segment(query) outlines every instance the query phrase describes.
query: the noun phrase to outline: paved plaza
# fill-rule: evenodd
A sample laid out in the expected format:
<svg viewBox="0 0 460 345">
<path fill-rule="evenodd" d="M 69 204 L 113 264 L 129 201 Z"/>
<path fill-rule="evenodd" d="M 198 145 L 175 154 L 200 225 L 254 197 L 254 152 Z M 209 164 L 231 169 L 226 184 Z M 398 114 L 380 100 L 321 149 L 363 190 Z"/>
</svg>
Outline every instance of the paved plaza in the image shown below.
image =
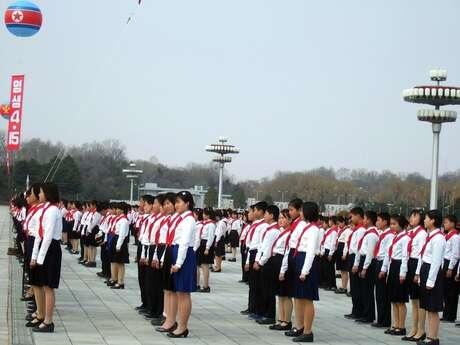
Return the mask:
<svg viewBox="0 0 460 345">
<path fill-rule="evenodd" d="M 211 284 L 212 292 L 209 294 L 193 293 L 193 309 L 190 324 L 191 332 L 188 339 L 169 339 L 165 335 L 155 332 L 149 322 L 143 319 L 133 308 L 139 304 L 139 290 L 137 284 L 136 267 L 133 263 L 127 266 L 126 290 L 110 290 L 95 274 L 99 269 L 87 268 L 77 264 L 77 258 L 65 252 L 63 258 L 61 284 L 57 292 L 57 300 L 55 320 L 55 334 L 32 334 L 24 326 L 24 303 L 19 301 L 20 295 L 21 273 L 20 267 L 16 259 L 5 255 L 11 237 L 9 233 L 11 229 L 6 208 L 2 207 L 0 211 L 0 298 L 0 344 L 73 345 L 92 345 L 103 344 L 120 345 L 175 344 L 202 345 L 229 345 L 292 344 L 291 339 L 275 331 L 269 331 L 266 326 L 260 326 L 238 313 L 245 308 L 247 301 L 247 286 L 237 282 L 240 278 L 240 264 L 224 262 L 223 273 L 215 273 L 211 275 Z M 350 312 L 351 302 L 346 296 L 321 291 L 320 296 L 321 300 L 317 305 L 317 314 L 314 330 L 316 344 L 354 344 L 402 344 L 399 338 L 383 334 L 383 330 L 374 329 L 369 326 L 359 325 L 343 318 L 343 314 Z M 442 324 L 441 343 L 447 345 L 458 345 L 460 338 L 460 329 L 453 326 Z M 133 259 L 135 246 L 130 245 Z"/>
</svg>

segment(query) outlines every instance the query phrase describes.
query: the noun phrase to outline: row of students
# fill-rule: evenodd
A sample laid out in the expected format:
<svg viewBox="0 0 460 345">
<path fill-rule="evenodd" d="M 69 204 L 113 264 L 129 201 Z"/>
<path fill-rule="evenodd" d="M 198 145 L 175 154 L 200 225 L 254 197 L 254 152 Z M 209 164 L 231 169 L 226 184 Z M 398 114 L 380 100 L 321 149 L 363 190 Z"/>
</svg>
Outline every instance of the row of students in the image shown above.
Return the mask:
<svg viewBox="0 0 460 345">
<path fill-rule="evenodd" d="M 33 302 L 29 303 L 25 327 L 32 327 L 33 332 L 48 333 L 54 332 L 54 326 L 53 319 L 55 303 L 55 289 L 59 287 L 62 255 L 60 244 L 62 236 L 62 214 L 59 208 L 59 192 L 57 186 L 52 183 L 35 183 L 26 191 L 25 196 L 27 207 L 25 207 L 24 218 L 20 220 L 21 231 L 24 235 L 24 266 L 28 283 L 33 291 Z"/>
</svg>

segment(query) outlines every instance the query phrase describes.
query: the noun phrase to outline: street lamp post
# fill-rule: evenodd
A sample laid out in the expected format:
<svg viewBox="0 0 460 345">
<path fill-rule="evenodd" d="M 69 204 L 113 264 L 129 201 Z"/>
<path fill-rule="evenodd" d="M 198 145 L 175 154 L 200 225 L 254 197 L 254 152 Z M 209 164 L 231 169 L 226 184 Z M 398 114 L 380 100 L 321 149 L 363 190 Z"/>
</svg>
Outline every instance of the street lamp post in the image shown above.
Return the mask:
<svg viewBox="0 0 460 345">
<path fill-rule="evenodd" d="M 205 150 L 208 152 L 212 152 L 218 154 L 213 159 L 213 161 L 219 164 L 219 178 L 218 201 L 218 208 L 221 208 L 222 202 L 223 178 L 223 172 L 225 163 L 229 163 L 233 160 L 230 156 L 225 155 L 232 154 L 237 154 L 241 151 L 234 146 L 227 143 L 228 139 L 224 137 L 219 137 L 218 143 L 206 146 Z"/>
<path fill-rule="evenodd" d="M 456 105 L 460 104 L 460 87 L 441 86 L 439 82 L 447 80 L 447 71 L 440 69 L 430 71 L 430 79 L 436 82 L 436 85 L 429 85 L 417 86 L 413 88 L 404 90 L 403 95 L 404 100 L 408 102 L 432 105 L 436 109 L 421 109 L 417 111 L 418 120 L 432 123 L 433 140 L 432 153 L 431 187 L 430 198 L 430 209 L 437 209 L 438 189 L 439 146 L 439 138 L 443 122 L 455 122 L 457 115 L 456 111 L 440 110 L 440 106 L 452 105 Z"/>
<path fill-rule="evenodd" d="M 136 168 L 136 164 L 134 162 L 130 162 L 129 167 L 130 168 L 124 169 L 122 171 L 130 181 L 130 204 L 134 203 L 133 202 L 134 181 L 135 180 L 143 173 L 143 170 L 138 169 L 134 169 Z"/>
<path fill-rule="evenodd" d="M 285 193 L 287 193 L 290 191 L 284 191 L 280 190 L 277 192 L 281 193 L 281 202 L 284 202 L 284 197 Z"/>
</svg>

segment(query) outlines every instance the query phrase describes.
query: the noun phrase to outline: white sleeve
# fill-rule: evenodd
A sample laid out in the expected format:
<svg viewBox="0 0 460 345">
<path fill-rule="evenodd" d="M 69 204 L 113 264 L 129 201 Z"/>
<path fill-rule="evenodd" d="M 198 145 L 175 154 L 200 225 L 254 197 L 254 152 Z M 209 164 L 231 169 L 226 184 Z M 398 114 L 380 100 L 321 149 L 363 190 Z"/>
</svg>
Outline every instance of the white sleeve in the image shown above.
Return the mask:
<svg viewBox="0 0 460 345">
<path fill-rule="evenodd" d="M 426 287 L 434 287 L 438 273 L 441 268 L 443 261 L 445 246 L 445 240 L 434 241 L 432 245 L 432 258 L 428 278 L 426 282 Z"/>
<path fill-rule="evenodd" d="M 451 256 L 449 259 L 449 265 L 448 269 L 453 270 L 459 260 L 460 242 L 460 237 L 457 235 L 452 238 L 452 245 Z"/>
<path fill-rule="evenodd" d="M 335 252 L 337 248 L 336 249 L 337 243 L 338 235 L 337 231 L 333 231 L 331 235 L 330 235 L 332 243 L 333 243 L 332 248 L 329 253 L 329 256 L 332 256 Z"/>
<path fill-rule="evenodd" d="M 206 249 L 209 250 L 211 247 L 213 243 L 214 239 L 215 228 L 216 228 L 215 224 L 212 223 L 207 225 L 208 226 L 207 235 Z"/>
<path fill-rule="evenodd" d="M 302 267 L 301 274 L 308 275 L 310 272 L 311 267 L 313 263 L 314 257 L 315 259 L 316 248 L 318 241 L 319 232 L 317 231 L 316 231 L 306 235 L 310 237 L 307 242 L 307 246 L 306 251 L 304 263 Z"/>
<path fill-rule="evenodd" d="M 401 239 L 402 245 L 402 257 L 400 269 L 400 278 L 406 279 L 405 278 L 407 273 L 408 267 L 408 261 L 409 257 L 408 250 L 408 239 L 405 239 L 405 240 L 403 243 Z"/>
<path fill-rule="evenodd" d="M 283 258 L 281 267 L 280 272 L 280 273 L 284 274 L 287 270 L 288 268 L 288 264 L 289 250 L 286 250 L 284 255 Z"/>
<path fill-rule="evenodd" d="M 194 242 L 194 238 L 196 230 L 196 223 L 194 217 L 188 217 L 184 222 L 181 230 L 181 234 L 179 238 L 178 245 L 179 245 L 178 252 L 175 264 L 176 266 L 181 267 L 186 258 L 188 248 L 190 244 Z"/>
<path fill-rule="evenodd" d="M 373 234 L 372 235 L 368 235 L 367 242 L 367 250 L 365 260 L 363 267 L 365 269 L 367 269 L 371 263 L 373 258 L 374 258 L 374 250 L 379 238 L 377 235 Z"/>
<path fill-rule="evenodd" d="M 36 262 L 38 255 L 39 249 L 41 241 L 40 237 L 38 236 L 36 236 L 34 241 L 34 245 L 32 253 L 31 260 L 35 260 Z"/>
<path fill-rule="evenodd" d="M 263 265 L 270 259 L 271 255 L 271 249 L 278 236 L 279 232 L 273 230 L 265 236 L 264 242 L 262 248 L 262 255 L 259 260 L 258 262 L 262 265 Z"/>
<path fill-rule="evenodd" d="M 48 250 L 52 240 L 53 240 L 53 235 L 57 217 L 56 212 L 57 208 L 55 209 L 49 209 L 43 218 L 43 238 L 41 247 L 38 254 L 37 260 L 37 264 L 42 265 L 46 256 Z"/>
<path fill-rule="evenodd" d="M 119 228 L 119 230 L 118 237 L 116 245 L 116 250 L 120 250 L 123 243 L 126 237 L 128 236 L 129 232 L 129 226 L 127 220 L 123 219 L 119 221 L 120 230 Z"/>
</svg>

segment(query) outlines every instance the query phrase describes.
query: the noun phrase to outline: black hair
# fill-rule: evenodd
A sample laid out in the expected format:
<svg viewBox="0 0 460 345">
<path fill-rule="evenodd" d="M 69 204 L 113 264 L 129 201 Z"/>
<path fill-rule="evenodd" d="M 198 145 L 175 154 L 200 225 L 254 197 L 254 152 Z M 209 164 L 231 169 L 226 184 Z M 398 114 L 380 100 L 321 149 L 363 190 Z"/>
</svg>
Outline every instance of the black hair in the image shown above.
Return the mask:
<svg viewBox="0 0 460 345">
<path fill-rule="evenodd" d="M 429 219 L 434 220 L 434 225 L 436 228 L 440 228 L 442 224 L 442 214 L 440 210 L 434 209 L 435 210 L 430 210 L 426 215 Z"/>
<path fill-rule="evenodd" d="M 280 214 L 284 215 L 283 216 L 289 220 L 291 220 L 289 213 L 289 209 L 282 209 L 280 212 Z"/>
<path fill-rule="evenodd" d="M 360 217 L 364 217 L 364 212 L 362 208 L 360 207 L 355 207 L 350 210 L 350 214 L 355 215 L 359 215 Z"/>
<path fill-rule="evenodd" d="M 188 203 L 188 208 L 189 210 L 193 210 L 195 204 L 194 201 L 193 197 L 191 193 L 187 191 L 182 191 L 178 193 L 177 192 L 176 199 L 178 198 L 181 199 L 184 203 Z"/>
<path fill-rule="evenodd" d="M 197 216 L 197 220 L 200 221 L 204 220 L 203 219 L 203 209 L 199 208 L 195 208 L 193 211 Z"/>
<path fill-rule="evenodd" d="M 255 204 L 251 205 L 250 204 L 249 208 L 254 211 L 255 207 Z"/>
<path fill-rule="evenodd" d="M 303 202 L 300 198 L 294 198 L 289 202 L 288 206 L 295 208 L 296 210 L 300 210 L 302 208 Z"/>
<path fill-rule="evenodd" d="M 77 208 L 79 210 L 81 210 L 82 206 L 80 201 L 75 201 L 73 202 L 75 206 L 75 208 Z"/>
<path fill-rule="evenodd" d="M 448 221 L 453 223 L 454 225 L 454 227 L 456 227 L 458 220 L 456 216 L 452 214 L 451 214 L 444 216 L 444 219 L 447 219 Z"/>
<path fill-rule="evenodd" d="M 220 213 L 221 217 L 226 218 L 228 217 L 228 213 L 227 210 L 223 209 L 219 211 L 221 212 Z"/>
<path fill-rule="evenodd" d="M 365 212 L 365 217 L 373 224 L 371 225 L 375 225 L 377 220 L 377 213 L 375 211 L 369 210 Z"/>
<path fill-rule="evenodd" d="M 40 191 L 41 185 L 43 184 L 39 183 L 33 183 L 29 188 L 26 193 L 27 196 L 29 196 L 33 193 L 37 199 L 38 199 Z"/>
<path fill-rule="evenodd" d="M 142 198 L 145 202 L 151 205 L 154 203 L 155 197 L 151 195 L 143 195 Z"/>
<path fill-rule="evenodd" d="M 261 201 L 257 203 L 254 206 L 254 207 L 257 211 L 258 210 L 265 212 L 268 206 L 267 202 L 263 201 Z"/>
<path fill-rule="evenodd" d="M 302 207 L 304 219 L 309 222 L 314 222 L 318 221 L 319 215 L 319 209 L 318 205 L 314 202 L 305 202 Z"/>
<path fill-rule="evenodd" d="M 159 194 L 155 196 L 155 200 L 157 200 L 159 204 L 163 205 L 165 199 L 165 195 L 163 194 Z"/>
<path fill-rule="evenodd" d="M 278 221 L 280 212 L 279 207 L 275 205 L 271 205 L 267 207 L 266 212 L 272 215 L 274 220 L 277 221 Z"/>
<path fill-rule="evenodd" d="M 60 200 L 58 186 L 54 183 L 49 182 L 41 184 L 41 188 L 45 196 L 46 201 L 47 201 L 53 204 L 57 204 Z"/>
<path fill-rule="evenodd" d="M 106 201 L 102 201 L 104 202 L 99 202 L 97 206 L 97 211 L 100 212 L 109 208 L 109 203 Z"/>
<path fill-rule="evenodd" d="M 414 209 L 410 212 L 410 216 L 415 215 L 419 215 L 419 223 L 416 225 L 421 226 L 425 225 L 424 224 L 424 221 L 425 215 L 423 210 L 421 209 Z"/>
<path fill-rule="evenodd" d="M 115 203 L 114 208 L 122 210 L 122 212 L 126 215 L 128 212 L 130 208 L 130 205 L 126 204 L 128 203 L 122 202 L 118 202 L 120 203 Z"/>
<path fill-rule="evenodd" d="M 165 202 L 168 201 L 173 204 L 175 203 L 176 195 L 175 193 L 169 192 L 164 195 L 164 199 L 162 204 L 163 206 Z"/>
<path fill-rule="evenodd" d="M 337 218 L 337 223 L 345 223 L 347 222 L 345 218 L 346 217 L 340 216 L 335 217 Z"/>
<path fill-rule="evenodd" d="M 378 214 L 378 217 L 385 221 L 386 221 L 387 225 L 389 225 L 390 221 L 390 214 L 386 212 L 383 212 Z"/>
<path fill-rule="evenodd" d="M 394 220 L 398 223 L 401 228 L 401 229 L 405 229 L 408 225 L 409 223 L 406 217 L 402 215 L 397 214 L 393 214 L 389 217 Z"/>
<path fill-rule="evenodd" d="M 207 207 L 203 209 L 203 214 L 207 215 L 209 218 L 210 219 L 214 221 L 216 220 L 216 213 L 215 213 L 213 208 L 211 207 Z"/>
</svg>

